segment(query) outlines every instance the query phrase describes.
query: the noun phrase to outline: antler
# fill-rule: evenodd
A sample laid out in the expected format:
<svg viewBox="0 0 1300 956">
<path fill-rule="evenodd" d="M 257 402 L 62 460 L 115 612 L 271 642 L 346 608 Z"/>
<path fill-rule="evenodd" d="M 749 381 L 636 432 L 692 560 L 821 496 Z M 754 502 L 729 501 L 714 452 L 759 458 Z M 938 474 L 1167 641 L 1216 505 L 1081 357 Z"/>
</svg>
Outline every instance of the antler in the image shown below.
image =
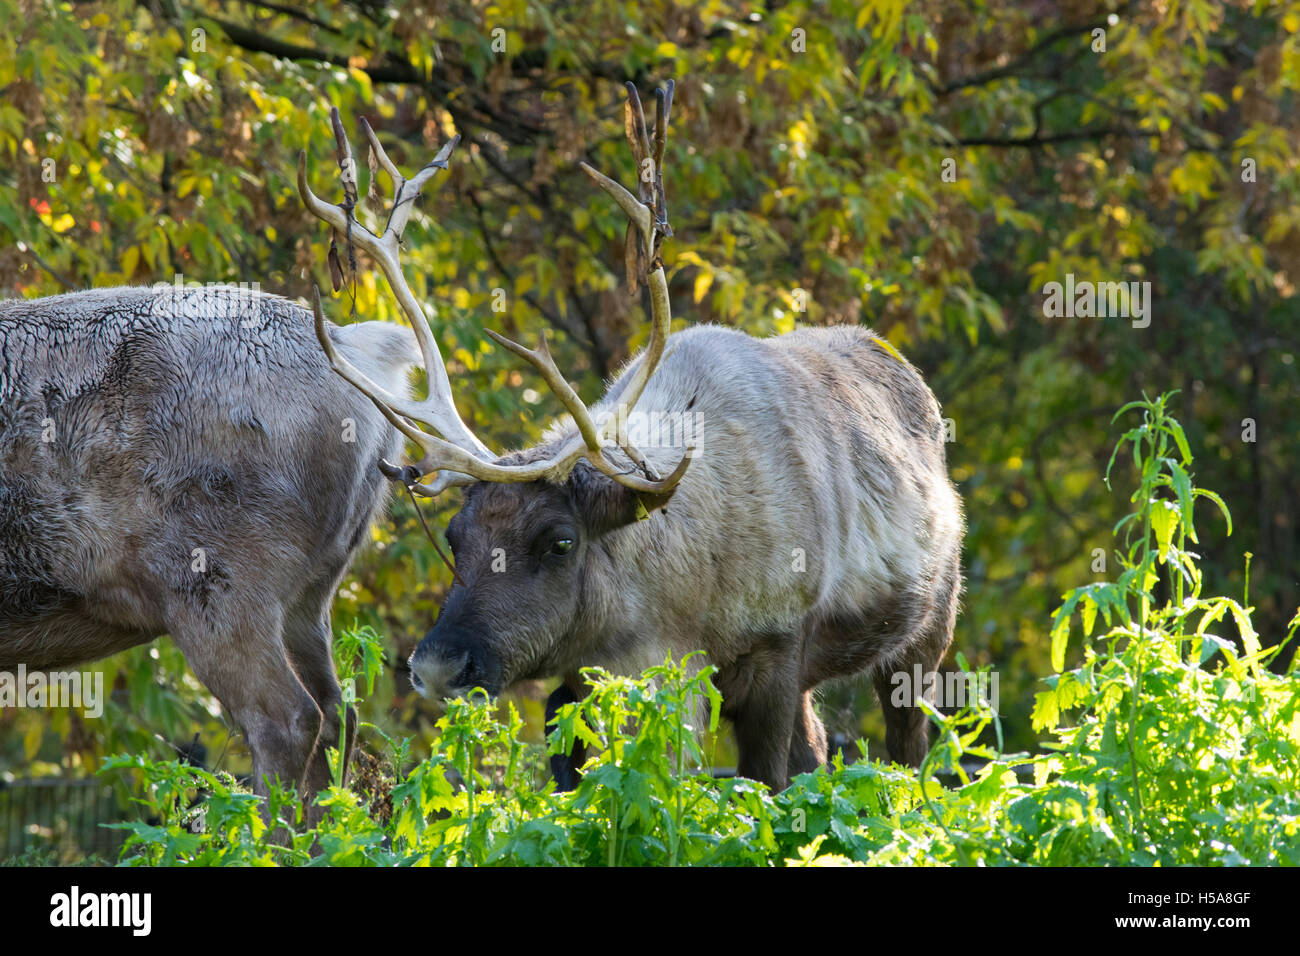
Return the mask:
<svg viewBox="0 0 1300 956">
<path fill-rule="evenodd" d="M 316 215 L 370 254 L 380 265 L 416 333 L 429 380 L 429 397 L 421 402 L 409 401 L 378 386 L 339 354 L 327 334 L 318 289 L 313 300 L 317 334 L 334 370 L 363 392 L 404 435 L 423 449 L 423 458 L 413 467 L 421 475 L 439 472 L 433 484 L 412 484 L 415 491 L 432 496 L 451 486 L 479 480 L 497 482 L 563 480 L 581 457 L 620 484 L 642 493 L 666 493 L 680 481 L 694 452 L 690 447 L 670 475 L 661 479 L 619 430 L 663 356 L 672 320 L 667 285 L 659 252 L 663 237 L 671 236 L 662 181 L 662 165 L 673 86 L 671 79 L 664 90 L 656 90 L 657 111 L 653 153 L 635 85 L 627 83 L 626 130 L 639 170 L 638 198 L 584 163 L 582 167 L 619 205 L 629 217 L 626 256 L 629 284 L 635 292 L 638 277 L 645 276 L 651 295 L 652 340 L 621 396 L 620 412 L 599 424 L 554 363 L 544 333 L 537 348 L 531 350 L 490 330 L 492 339 L 534 366 L 573 418 L 578 431 L 548 459 L 523 465 L 502 465 L 491 462 L 491 452 L 467 429 L 454 408 L 446 368 L 424 313 L 407 286 L 398 261 L 398 246 L 415 198 L 433 173 L 445 167 L 458 136 L 410 180 L 405 180 L 388 157 L 366 120 L 360 120 L 375 162 L 387 172 L 394 186 L 394 199 L 383 234 L 375 236 L 353 216 L 357 198 L 355 163 L 336 108 L 331 113 L 345 198 L 339 206 L 323 202 L 306 186 L 306 152 L 300 154 L 298 184 L 304 203 Z M 606 451 L 610 443 L 622 448 L 641 472 L 640 476 L 610 460 Z M 337 290 L 341 270 L 332 244 L 331 268 Z M 413 424 L 420 421 L 437 431 L 434 436 Z M 398 471 L 389 465 L 384 470 L 391 475 Z"/>
<path fill-rule="evenodd" d="M 355 161 L 337 109 L 330 110 L 345 201 L 337 205 L 321 201 L 307 185 L 305 149 L 299 154 L 298 185 L 303 202 L 312 213 L 333 227 L 335 242 L 340 232 L 346 237 L 350 255 L 353 242 L 377 261 L 416 335 L 428 377 L 429 396 L 420 403 L 386 391 L 338 353 L 326 330 L 318 289 L 314 294 L 315 332 L 334 370 L 374 401 L 383 413 L 408 437 L 418 441 L 435 438 L 412 425 L 409 419 L 426 422 L 446 438 L 437 440 L 440 450 L 460 463 L 491 458 L 491 454 L 461 420 L 453 403 L 449 376 L 425 314 L 408 287 L 398 257 L 400 240 L 419 192 L 439 169 L 444 169 L 459 137 L 450 140 L 430 163 L 408 181 L 396 170 L 365 118 L 360 121 L 374 155 L 392 180 L 394 198 L 383 233 L 377 236 L 354 218 L 357 190 Z M 331 242 L 330 264 L 336 290 L 342 283 L 336 248 Z"/>
</svg>

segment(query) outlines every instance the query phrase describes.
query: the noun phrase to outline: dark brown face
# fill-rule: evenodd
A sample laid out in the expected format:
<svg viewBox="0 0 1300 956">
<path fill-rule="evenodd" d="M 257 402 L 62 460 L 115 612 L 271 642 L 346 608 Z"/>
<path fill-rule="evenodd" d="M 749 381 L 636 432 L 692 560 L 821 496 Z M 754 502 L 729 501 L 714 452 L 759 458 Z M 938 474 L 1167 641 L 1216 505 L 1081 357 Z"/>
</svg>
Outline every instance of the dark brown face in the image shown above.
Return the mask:
<svg viewBox="0 0 1300 956">
<path fill-rule="evenodd" d="M 582 463 L 565 483 L 477 484 L 469 488 L 463 509 L 452 519 L 447 532 L 460 582 L 454 582 L 437 621 L 410 658 L 413 685 L 424 696 L 434 700 L 463 695 L 479 686 L 493 696 L 514 681 L 557 673 L 574 655 L 583 617 L 583 584 L 587 563 L 601 558 L 600 538 L 637 519 L 637 495 Z"/>
</svg>

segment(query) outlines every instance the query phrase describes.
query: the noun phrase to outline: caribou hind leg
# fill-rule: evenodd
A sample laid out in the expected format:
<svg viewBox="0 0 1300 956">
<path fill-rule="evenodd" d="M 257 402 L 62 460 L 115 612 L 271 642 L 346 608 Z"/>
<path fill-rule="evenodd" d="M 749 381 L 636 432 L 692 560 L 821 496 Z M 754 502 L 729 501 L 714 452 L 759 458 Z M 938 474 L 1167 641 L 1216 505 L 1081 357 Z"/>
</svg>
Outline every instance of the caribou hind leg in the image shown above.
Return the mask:
<svg viewBox="0 0 1300 956">
<path fill-rule="evenodd" d="M 886 745 L 890 758 L 897 762 L 919 768 L 929 751 L 929 722 L 924 712 L 913 700 L 926 688 L 913 686 L 918 671 L 924 681 L 927 675 L 936 674 L 952 638 L 959 592 L 959 567 L 955 558 L 950 571 L 942 577 L 934 604 L 918 626 L 902 653 L 885 666 L 873 668 L 873 680 L 884 714 L 886 726 Z M 902 686 L 911 691 L 904 703 L 895 703 L 894 696 L 898 690 L 893 674 L 905 675 L 907 681 Z M 933 685 L 924 695 L 927 702 L 934 704 Z"/>
<path fill-rule="evenodd" d="M 893 673 L 905 674 L 910 682 L 916 664 L 920 664 L 922 674 L 928 674 L 938 666 L 938 658 L 923 653 L 911 648 L 908 653 L 896 661 L 892 667 L 878 669 L 872 676 L 882 709 L 886 726 L 886 745 L 889 757 L 896 762 L 919 768 L 928 752 L 929 740 L 928 720 L 924 711 L 910 699 L 900 703 L 893 699 L 898 690 L 892 678 Z"/>
<path fill-rule="evenodd" d="M 801 696 L 796 710 L 794 730 L 791 736 L 787 771 L 790 777 L 813 771 L 827 763 L 828 757 L 827 737 L 824 725 L 816 713 L 811 690 L 805 690 Z"/>
</svg>

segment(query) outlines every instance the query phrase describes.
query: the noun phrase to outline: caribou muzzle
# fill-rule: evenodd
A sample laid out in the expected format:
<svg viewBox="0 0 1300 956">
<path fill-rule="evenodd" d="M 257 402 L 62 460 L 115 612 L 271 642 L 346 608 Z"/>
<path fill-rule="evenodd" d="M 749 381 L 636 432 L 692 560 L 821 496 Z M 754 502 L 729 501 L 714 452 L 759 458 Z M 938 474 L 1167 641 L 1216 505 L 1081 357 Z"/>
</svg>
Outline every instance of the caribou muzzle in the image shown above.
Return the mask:
<svg viewBox="0 0 1300 956">
<path fill-rule="evenodd" d="M 463 696 L 476 688 L 481 688 L 493 697 L 501 691 L 501 666 L 496 654 L 490 650 L 490 636 L 484 629 L 450 621 L 445 626 L 441 620 L 420 643 L 410 658 L 411 680 L 417 692 L 426 698 L 436 701 L 446 698 Z"/>
</svg>

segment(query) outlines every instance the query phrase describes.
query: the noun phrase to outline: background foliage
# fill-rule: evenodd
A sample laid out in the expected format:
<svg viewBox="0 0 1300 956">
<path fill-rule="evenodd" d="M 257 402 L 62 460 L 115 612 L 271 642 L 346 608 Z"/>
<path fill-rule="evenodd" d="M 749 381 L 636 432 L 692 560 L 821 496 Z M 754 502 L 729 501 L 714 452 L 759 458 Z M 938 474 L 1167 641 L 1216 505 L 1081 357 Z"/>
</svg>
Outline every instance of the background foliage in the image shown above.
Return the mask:
<svg viewBox="0 0 1300 956">
<path fill-rule="evenodd" d="M 0 279 L 0 294 L 34 296 L 97 285 L 186 280 L 248 282 L 295 297 L 326 284 L 324 231 L 302 209 L 291 178 L 297 150 L 309 149 L 317 191 L 334 187 L 326 110 L 369 118 L 399 164 L 420 166 L 453 131 L 465 141 L 408 231 L 406 272 L 436 315 L 465 418 L 497 449 L 527 444 L 559 407 L 481 334 L 485 326 L 528 337 L 550 327 L 559 359 L 588 400 L 644 336 L 641 307 L 621 287 L 621 214 L 593 196 L 576 163 L 626 174 L 620 82 L 678 82 L 665 176 L 676 235 L 665 247 L 677 324 L 715 321 L 770 335 L 802 323 L 867 322 L 920 366 L 955 426 L 949 462 L 967 508 L 966 592 L 955 643 L 973 665 L 998 668 L 1005 736 L 1013 748 L 1036 743 L 1030 710 L 1052 653 L 1050 614 L 1066 586 L 1115 575 L 1109 532 L 1125 504 L 1103 484 L 1108 416 L 1129 396 L 1171 389 L 1204 483 L 1233 503 L 1237 531 L 1205 530 L 1199 548 L 1206 572 L 1237 594 L 1249 550 L 1255 625 L 1266 646 L 1279 640 L 1300 599 L 1296 514 L 1298 459 L 1296 283 L 1300 277 L 1300 5 L 1259 0 L 1156 2 L 878 0 L 775 3 L 673 2 L 320 2 L 288 5 L 250 0 L 0 0 Z M 0 712 L 0 765 L 76 773 L 110 752 L 164 753 L 199 732 L 212 764 L 240 767 L 219 711 L 166 640 L 108 662 L 115 709 L 91 730 L 67 713 Z M 431 623 L 450 575 L 423 542 L 409 505 L 399 500 L 337 599 L 335 625 L 374 624 L 400 662 Z M 1044 317 L 1042 285 L 1070 274 L 1093 281 L 1151 281 L 1152 322 Z M 367 701 L 372 721 L 426 728 L 399 669 Z M 825 698 L 830 729 L 876 739 L 880 718 L 852 687 Z M 363 271 L 353 301 L 335 299 L 331 317 L 398 318 L 391 296 Z M 520 696 L 527 737 L 540 740 L 540 687 Z M 441 521 L 456 507 L 454 494 L 435 506 Z M 490 310 L 493 290 L 504 290 L 505 314 Z M 807 312 L 794 311 L 798 289 L 809 292 Z"/>
</svg>

